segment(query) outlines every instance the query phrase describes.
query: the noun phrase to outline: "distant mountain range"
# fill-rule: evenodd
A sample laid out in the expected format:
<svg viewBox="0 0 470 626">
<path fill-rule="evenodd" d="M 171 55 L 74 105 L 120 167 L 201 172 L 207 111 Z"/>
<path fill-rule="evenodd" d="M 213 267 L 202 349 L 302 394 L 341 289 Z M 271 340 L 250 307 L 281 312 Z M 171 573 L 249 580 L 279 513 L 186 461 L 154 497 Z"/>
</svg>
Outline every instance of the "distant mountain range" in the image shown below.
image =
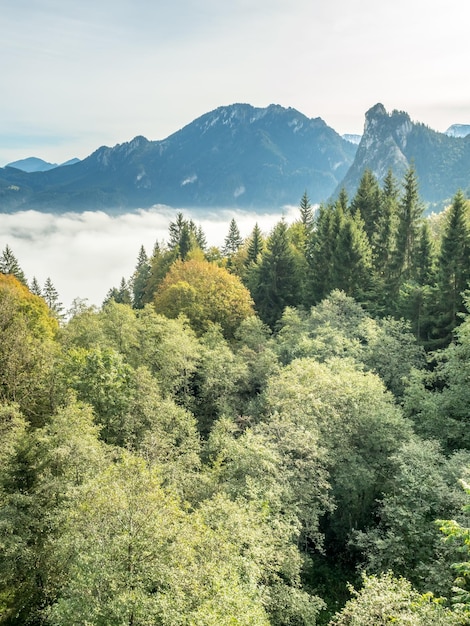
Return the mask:
<svg viewBox="0 0 470 626">
<path fill-rule="evenodd" d="M 13 162 L 7 164 L 6 167 L 12 167 L 23 171 L 28 173 L 40 171 L 47 171 L 55 168 L 74 164 L 80 161 L 78 158 L 74 158 L 67 161 L 59 165 L 59 164 L 50 163 L 39 158 L 35 157 L 30 157 Z"/>
<path fill-rule="evenodd" d="M 0 213 L 28 209 L 54 212 L 92 210 L 119 212 L 161 204 L 185 208 L 241 208 L 253 210 L 277 210 L 287 204 L 298 204 L 305 190 L 314 204 L 328 199 L 344 186 L 352 196 L 365 168 L 370 168 L 381 181 L 390 167 L 400 179 L 410 163 L 414 163 L 420 182 L 420 195 L 425 202 L 442 204 L 460 188 L 468 190 L 470 183 L 470 137 L 456 136 L 458 124 L 444 134 L 412 121 L 406 113 L 394 111 L 390 114 L 379 103 L 367 112 L 363 136 L 341 136 L 320 118 L 309 118 L 294 109 L 273 105 L 258 109 L 245 103 L 221 107 L 198 118 L 163 141 L 150 141 L 140 136 L 111 148 L 101 147 L 83 161 L 74 160 L 58 166 L 44 162 L 33 158 L 15 162 L 0 170 Z"/>
</svg>

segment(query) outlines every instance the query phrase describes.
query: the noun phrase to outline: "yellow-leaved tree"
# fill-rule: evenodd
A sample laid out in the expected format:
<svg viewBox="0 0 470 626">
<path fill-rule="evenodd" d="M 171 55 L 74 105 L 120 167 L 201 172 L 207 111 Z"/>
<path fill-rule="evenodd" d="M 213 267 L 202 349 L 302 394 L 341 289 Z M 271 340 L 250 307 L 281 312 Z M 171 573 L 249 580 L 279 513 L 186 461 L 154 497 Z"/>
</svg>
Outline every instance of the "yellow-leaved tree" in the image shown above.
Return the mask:
<svg viewBox="0 0 470 626">
<path fill-rule="evenodd" d="M 156 292 L 154 303 L 157 312 L 173 319 L 183 313 L 188 319 L 196 332 L 201 333 L 207 330 L 212 322 L 220 325 L 226 337 L 231 337 L 242 321 L 253 314 L 253 303 L 249 292 L 244 286 L 238 277 L 231 274 L 225 269 L 207 261 L 192 259 L 185 261 L 177 260 L 170 268 L 165 278 Z"/>
</svg>

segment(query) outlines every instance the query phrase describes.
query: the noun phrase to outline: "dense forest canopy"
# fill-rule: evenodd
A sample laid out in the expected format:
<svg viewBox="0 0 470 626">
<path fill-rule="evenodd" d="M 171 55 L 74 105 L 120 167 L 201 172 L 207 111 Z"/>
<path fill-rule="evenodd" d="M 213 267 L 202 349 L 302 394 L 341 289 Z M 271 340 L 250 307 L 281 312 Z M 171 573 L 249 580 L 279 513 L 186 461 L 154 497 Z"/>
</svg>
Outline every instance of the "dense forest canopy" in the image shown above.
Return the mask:
<svg viewBox="0 0 470 626">
<path fill-rule="evenodd" d="M 469 558 L 470 406 L 470 204 L 460 190 L 442 215 L 423 218 L 416 174 L 411 167 L 400 184 L 389 173 L 382 187 L 368 170 L 352 200 L 343 191 L 335 201 L 313 210 L 306 191 L 300 200 L 298 220 L 291 224 L 282 219 L 267 235 L 256 224 L 245 241 L 233 219 L 222 247 L 208 248 L 202 229 L 179 213 L 170 225 L 167 242 L 157 243 L 151 255 L 141 247 L 133 275 L 110 290 L 100 309 L 77 299 L 66 314 L 50 277 L 42 288 L 34 277 L 28 282 L 8 245 L 0 259 L 0 622 L 10 626 L 124 625 L 129 626 L 279 626 L 411 624 L 420 626 L 470 624 Z"/>
</svg>

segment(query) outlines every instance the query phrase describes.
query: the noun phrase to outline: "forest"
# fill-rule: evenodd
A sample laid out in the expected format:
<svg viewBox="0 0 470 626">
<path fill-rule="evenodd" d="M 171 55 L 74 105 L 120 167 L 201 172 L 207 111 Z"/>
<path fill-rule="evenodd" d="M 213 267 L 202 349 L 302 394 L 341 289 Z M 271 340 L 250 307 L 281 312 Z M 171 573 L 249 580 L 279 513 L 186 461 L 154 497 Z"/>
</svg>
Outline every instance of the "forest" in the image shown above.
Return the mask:
<svg viewBox="0 0 470 626">
<path fill-rule="evenodd" d="M 376 626 L 394 624 L 418 626 L 470 625 L 470 203 L 458 189 L 444 212 L 425 216 L 415 171 L 411 166 L 400 182 L 389 172 L 382 185 L 367 169 L 353 198 L 343 192 L 314 211 L 306 191 L 299 201 L 298 219 L 289 225 L 283 218 L 266 234 L 255 223 L 249 237 L 243 239 L 233 218 L 222 247 L 208 247 L 203 230 L 180 212 L 170 224 L 167 242 L 157 242 L 150 255 L 141 247 L 132 276 L 111 287 L 101 308 L 77 299 L 66 313 L 50 278 L 41 288 L 36 278 L 27 279 L 8 245 L 0 259 L 0 623 L 10 626 Z"/>
</svg>

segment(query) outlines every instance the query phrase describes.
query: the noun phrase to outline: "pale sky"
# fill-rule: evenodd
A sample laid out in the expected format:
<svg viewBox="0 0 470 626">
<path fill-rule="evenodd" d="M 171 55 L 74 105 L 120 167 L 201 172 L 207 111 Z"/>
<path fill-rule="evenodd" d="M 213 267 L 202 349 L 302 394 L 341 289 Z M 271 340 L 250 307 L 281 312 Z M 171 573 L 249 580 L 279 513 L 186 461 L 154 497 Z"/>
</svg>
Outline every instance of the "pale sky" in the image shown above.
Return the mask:
<svg viewBox="0 0 470 626">
<path fill-rule="evenodd" d="M 163 139 L 203 114 L 222 105 L 243 102 L 262 107 L 273 103 L 295 108 L 309 117 L 320 117 L 339 133 L 362 133 L 365 112 L 379 101 L 390 111 L 396 109 L 407 111 L 412 119 L 444 132 L 452 123 L 470 123 L 470 90 L 468 85 L 470 1 L 464 0 L 230 0 L 49 0 L 0 0 L 0 59 L 2 90 L 0 101 L 0 165 L 33 155 L 58 164 L 73 157 L 84 158 L 102 145 L 114 146 L 141 134 L 151 140 Z"/>
</svg>

